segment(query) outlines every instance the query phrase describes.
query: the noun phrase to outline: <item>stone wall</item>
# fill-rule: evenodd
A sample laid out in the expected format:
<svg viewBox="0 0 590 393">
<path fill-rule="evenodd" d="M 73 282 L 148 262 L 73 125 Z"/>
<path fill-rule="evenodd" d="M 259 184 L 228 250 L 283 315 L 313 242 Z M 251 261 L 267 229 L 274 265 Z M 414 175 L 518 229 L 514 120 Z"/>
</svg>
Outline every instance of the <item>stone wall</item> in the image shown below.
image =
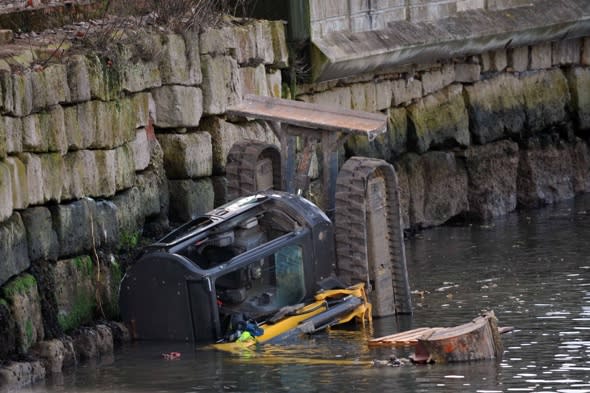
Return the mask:
<svg viewBox="0 0 590 393">
<path fill-rule="evenodd" d="M 576 39 L 484 53 L 478 56 L 454 59 L 434 65 L 409 66 L 398 72 L 304 86 L 298 98 L 308 102 L 383 113 L 389 117 L 389 131 L 371 143 L 359 138 L 350 139 L 346 146 L 346 155 L 362 155 L 384 158 L 394 163 L 398 172 L 404 209 L 405 228 L 421 228 L 441 224 L 457 216 L 487 219 L 508 213 L 519 207 L 538 207 L 590 191 L 590 168 L 588 103 L 590 87 L 590 39 Z"/>
<path fill-rule="evenodd" d="M 530 0 L 405 0 L 371 1 L 362 0 L 342 1 L 309 0 L 311 31 L 312 38 L 318 38 L 335 31 L 342 31 L 359 32 L 383 29 L 390 23 L 403 20 L 415 22 L 439 19 L 455 16 L 465 11 L 477 9 L 499 10 L 531 4 Z"/>
<path fill-rule="evenodd" d="M 62 369 L 48 353 L 59 353 L 63 359 L 70 345 L 76 359 L 94 358 L 101 353 L 97 330 L 79 330 L 96 319 L 117 318 L 117 292 L 122 272 L 119 254 L 135 248 L 142 233 L 161 233 L 169 228 L 169 220 L 181 222 L 212 209 L 215 203 L 225 199 L 223 178 L 227 154 L 234 142 L 246 138 L 277 142 L 268 125 L 255 122 L 239 124 L 226 122 L 224 111 L 248 93 L 278 96 L 282 93 L 281 69 L 288 64 L 283 22 L 243 21 L 216 30 L 181 35 L 162 33 L 147 34 L 133 44 L 124 44 L 118 52 L 100 56 L 71 49 L 46 65 L 26 43 L 10 42 L 11 53 L 0 61 L 0 362 L 34 352 L 44 361 L 46 371 Z M 23 367 L 30 371 L 37 367 L 16 365 L 0 370 L 0 382 L 18 379 Z M 150 55 L 139 57 L 142 48 L 150 48 Z"/>
<path fill-rule="evenodd" d="M 243 21 L 199 34 L 149 34 L 107 56 L 69 51 L 46 65 L 40 57 L 43 53 L 12 42 L 10 54 L 0 61 L 0 361 L 34 353 L 42 363 L 14 363 L 0 370 L 0 384 L 12 379 L 29 381 L 82 359 L 93 359 L 111 348 L 120 326 L 82 328 L 97 318 L 114 318 L 117 313 L 117 287 L 122 273 L 120 252 L 135 249 L 141 234 L 165 231 L 171 221 L 182 222 L 208 210 L 225 200 L 225 168 L 228 151 L 235 142 L 248 138 L 278 143 L 267 124 L 257 122 L 233 123 L 224 117 L 225 110 L 248 93 L 275 96 L 284 95 L 280 71 L 289 64 L 282 22 Z M 395 164 L 399 176 L 405 227 L 418 228 L 441 224 L 459 215 L 488 219 L 523 207 L 544 205 L 590 191 L 590 156 L 588 144 L 590 125 L 590 39 L 578 39 L 483 53 L 477 56 L 461 58 L 324 83 L 297 87 L 299 100 L 386 114 L 389 119 L 388 132 L 370 143 L 357 137 L 348 141 L 345 154 L 382 157 Z"/>
</svg>

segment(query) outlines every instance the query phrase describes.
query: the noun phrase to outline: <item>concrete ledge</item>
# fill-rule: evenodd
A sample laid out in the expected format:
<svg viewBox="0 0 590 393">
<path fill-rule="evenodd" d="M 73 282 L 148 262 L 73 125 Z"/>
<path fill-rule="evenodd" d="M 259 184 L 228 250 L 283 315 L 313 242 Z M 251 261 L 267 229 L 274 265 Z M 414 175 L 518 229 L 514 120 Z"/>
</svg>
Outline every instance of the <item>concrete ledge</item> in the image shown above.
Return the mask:
<svg viewBox="0 0 590 393">
<path fill-rule="evenodd" d="M 438 60 L 502 49 L 535 44 L 544 42 L 577 38 L 590 34 L 590 0 L 537 0 L 531 6 L 495 11 L 477 9 L 463 12 L 458 16 L 437 20 L 416 22 L 400 21 L 390 23 L 386 29 L 358 33 L 336 32 L 312 41 L 312 77 L 314 81 L 325 81 L 385 70 L 404 65 L 416 63 L 431 63 Z"/>
</svg>

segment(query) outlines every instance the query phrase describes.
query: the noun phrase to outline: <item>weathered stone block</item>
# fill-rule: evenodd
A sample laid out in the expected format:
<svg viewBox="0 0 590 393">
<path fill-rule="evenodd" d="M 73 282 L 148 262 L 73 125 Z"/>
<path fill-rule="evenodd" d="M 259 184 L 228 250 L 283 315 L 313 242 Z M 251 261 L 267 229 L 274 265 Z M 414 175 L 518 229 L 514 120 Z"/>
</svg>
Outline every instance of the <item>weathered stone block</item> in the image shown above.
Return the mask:
<svg viewBox="0 0 590 393">
<path fill-rule="evenodd" d="M 240 75 L 240 79 L 243 85 L 242 90 L 243 94 L 250 94 L 262 96 L 269 96 L 269 91 L 266 74 L 265 66 L 262 63 L 255 67 L 243 67 L 239 69 Z"/>
<path fill-rule="evenodd" d="M 144 198 L 137 187 L 132 187 L 131 189 L 118 193 L 112 200 L 116 207 L 118 227 L 119 227 L 119 232 L 121 237 L 130 236 L 137 233 L 143 225 L 145 217 L 143 204 L 144 202 Z"/>
<path fill-rule="evenodd" d="M 162 214 L 167 214 L 168 204 L 168 181 L 153 170 L 149 170 L 137 176 L 136 184 L 142 198 L 143 215 L 147 217 L 153 217 Z"/>
<path fill-rule="evenodd" d="M 579 64 L 581 60 L 582 46 L 582 40 L 578 39 L 569 39 L 571 40 L 557 41 L 552 43 L 552 59 L 553 65 L 562 65 Z"/>
<path fill-rule="evenodd" d="M 62 182 L 64 178 L 65 168 L 63 157 L 59 153 L 43 154 L 38 155 L 28 153 L 24 153 L 18 156 L 25 166 L 26 170 L 26 177 L 28 193 L 28 201 L 29 205 L 42 204 L 51 201 L 60 201 L 62 194 Z"/>
<path fill-rule="evenodd" d="M 75 103 L 91 100 L 91 96 L 90 74 L 89 70 L 90 64 L 87 57 L 80 55 L 73 55 L 68 57 L 67 62 L 67 79 L 70 90 L 71 101 Z"/>
<path fill-rule="evenodd" d="M 347 155 L 352 156 L 364 156 L 384 159 L 388 161 L 406 152 L 407 138 L 407 117 L 405 108 L 392 108 L 388 110 L 388 127 L 387 132 L 380 135 L 374 140 L 369 142 L 367 136 L 353 135 L 347 140 L 346 145 Z"/>
<path fill-rule="evenodd" d="M 328 107 L 343 109 L 351 109 L 352 105 L 352 92 L 349 86 L 339 87 L 324 91 L 310 96 L 310 102 Z"/>
<path fill-rule="evenodd" d="M 95 166 L 94 155 L 91 151 L 85 150 L 75 151 L 64 156 L 64 166 L 65 170 L 62 185 L 62 196 L 63 200 L 70 200 L 79 199 L 87 195 L 92 195 L 96 188 L 96 170 Z"/>
<path fill-rule="evenodd" d="M 29 268 L 30 264 L 28 252 L 26 230 L 21 217 L 19 213 L 14 213 L 8 220 L 4 220 L 0 225 L 0 285 L 2 285 L 11 277 L 19 274 Z"/>
<path fill-rule="evenodd" d="M 83 199 L 67 204 L 63 204 L 50 206 L 50 210 L 52 215 L 53 226 L 58 238 L 59 246 L 59 257 L 67 257 L 75 255 L 80 255 L 91 249 L 92 245 L 92 228 L 94 207 L 95 201 L 88 199 Z"/>
<path fill-rule="evenodd" d="M 254 66 L 259 64 L 263 61 L 257 57 L 257 41 L 256 27 L 254 23 L 250 23 L 234 29 L 236 44 L 236 59 L 239 65 L 252 65 Z"/>
<path fill-rule="evenodd" d="M 279 145 L 278 141 L 270 129 L 256 122 L 233 124 L 216 117 L 206 118 L 202 128 L 208 130 L 212 137 L 213 171 L 214 174 L 221 174 L 225 173 L 225 168 L 229 151 L 236 142 L 246 139 L 252 139 Z"/>
<path fill-rule="evenodd" d="M 211 179 L 207 178 L 196 180 L 172 180 L 169 182 L 170 198 L 170 219 L 179 222 L 185 222 L 209 211 L 213 209 L 214 203 L 214 194 Z"/>
<path fill-rule="evenodd" d="M 88 192 L 88 196 L 97 197 L 106 197 L 113 196 L 117 190 L 117 178 L 119 169 L 116 164 L 118 164 L 116 151 L 114 150 L 100 150 L 92 151 L 93 155 L 94 155 L 95 175 L 94 179 L 96 180 L 95 186 L 96 188 L 90 192 Z"/>
<path fill-rule="evenodd" d="M 161 79 L 162 84 L 192 85 L 189 73 L 189 66 L 187 56 L 187 50 L 183 36 L 176 34 L 167 34 L 160 37 L 162 49 L 158 56 Z"/>
<path fill-rule="evenodd" d="M 162 86 L 162 78 L 157 58 L 162 48 L 159 35 L 142 35 L 141 40 L 135 43 L 135 45 L 123 48 L 121 55 L 121 60 L 118 65 L 120 74 L 121 87 L 123 91 L 134 93 L 143 91 Z"/>
<path fill-rule="evenodd" d="M 30 71 L 18 74 L 11 74 L 12 82 L 11 81 L 12 92 L 12 106 L 6 108 L 8 113 L 15 116 L 20 117 L 30 114 L 33 108 L 33 96 L 32 79 Z"/>
<path fill-rule="evenodd" d="M 57 235 L 53 228 L 52 217 L 49 208 L 42 207 L 33 207 L 22 211 L 21 216 L 27 232 L 28 246 L 29 257 L 31 261 L 36 261 L 40 259 L 51 260 L 56 260 L 59 252 L 59 245 Z"/>
<path fill-rule="evenodd" d="M 482 72 L 498 72 L 502 71 L 506 68 L 508 63 L 506 50 L 502 49 L 500 50 L 483 53 L 481 57 L 482 63 Z"/>
<path fill-rule="evenodd" d="M 12 186 L 11 169 L 9 165 L 2 161 L 0 161 L 0 223 L 12 215 L 14 206 L 13 203 L 14 203 Z"/>
<path fill-rule="evenodd" d="M 162 134 L 158 135 L 158 139 L 162 147 L 164 154 L 164 166 L 166 170 L 167 177 L 171 179 L 181 179 L 203 177 L 212 175 L 212 144 L 211 135 L 205 131 L 185 134 Z"/>
<path fill-rule="evenodd" d="M 115 247 L 119 241 L 119 229 L 117 219 L 117 206 L 110 201 L 106 200 L 96 201 L 96 208 L 94 216 L 95 234 L 97 246 L 108 247 Z"/>
<path fill-rule="evenodd" d="M 23 153 L 18 156 L 25 166 L 26 173 L 25 177 L 27 182 L 28 196 L 28 204 L 31 205 L 43 204 L 44 202 L 43 182 L 41 181 L 43 174 L 41 159 L 39 155 L 28 153 Z"/>
<path fill-rule="evenodd" d="M 10 174 L 10 179 L 12 195 L 12 207 L 15 209 L 23 209 L 27 207 L 29 199 L 28 194 L 28 185 L 25 165 L 16 157 L 10 156 L 5 159 L 5 163 L 8 167 Z M 0 189 L 2 189 L 3 180 L 0 180 Z M 3 164 L 0 160 L 0 166 Z M 0 173 L 2 173 L 2 169 L 0 169 Z"/>
<path fill-rule="evenodd" d="M 199 88 L 182 86 L 163 86 L 152 91 L 156 110 L 156 120 L 155 125 L 162 128 L 195 127 L 199 125 L 202 113 L 204 107 L 203 103 L 204 99 L 203 94 Z"/>
<path fill-rule="evenodd" d="M 256 20 L 255 23 L 256 47 L 256 57 L 262 62 L 267 65 L 273 64 L 275 59 L 274 58 L 274 51 L 272 37 L 272 28 L 269 21 L 265 20 Z"/>
<path fill-rule="evenodd" d="M 226 108 L 240 102 L 242 95 L 242 83 L 240 78 L 240 74 L 236 60 L 228 56 L 212 57 L 205 54 L 202 58 L 203 81 L 202 85 L 203 93 L 203 113 L 210 115 L 221 114 L 225 112 Z"/>
<path fill-rule="evenodd" d="M 480 80 L 481 67 L 480 64 L 472 63 L 456 63 L 455 66 L 455 81 L 462 83 L 472 83 L 476 82 Z"/>
<path fill-rule="evenodd" d="M 530 51 L 530 63 L 529 67 L 531 70 L 548 69 L 552 67 L 552 43 L 545 43 L 531 46 Z"/>
<path fill-rule="evenodd" d="M 26 354 L 31 346 L 44 338 L 44 332 L 41 311 L 40 299 L 36 281 L 34 277 L 26 273 L 15 277 L 6 283 L 2 289 L 3 297 L 8 300 L 13 318 L 14 318 L 17 332 L 16 339 L 18 352 L 21 354 Z"/>
<path fill-rule="evenodd" d="M 211 28 L 207 29 L 200 34 L 199 46 L 201 55 L 209 55 L 213 56 L 218 55 L 223 55 L 228 53 L 233 49 L 238 49 L 237 41 L 235 36 L 236 34 L 236 29 L 228 27 L 224 27 L 220 28 Z"/>
<path fill-rule="evenodd" d="M 42 177 L 34 180 L 42 183 L 43 197 L 43 201 L 46 202 L 52 201 L 59 202 L 62 197 L 62 182 L 65 176 L 65 166 L 63 156 L 58 153 L 52 153 L 48 154 L 44 154 L 40 155 L 42 171 Z M 28 185 L 30 185 L 31 182 L 27 174 Z"/>
<path fill-rule="evenodd" d="M 151 147 L 147 135 L 145 128 L 137 129 L 136 138 L 130 144 L 133 151 L 134 162 L 134 166 L 136 171 L 141 171 L 147 168 L 150 162 L 151 154 Z"/>
<path fill-rule="evenodd" d="M 189 71 L 189 77 L 191 84 L 196 85 L 200 85 L 202 82 L 202 76 L 200 55 L 199 40 L 199 33 L 194 31 L 189 31 L 183 33 L 185 44 L 187 50 L 187 54 Z"/>
<path fill-rule="evenodd" d="M 422 87 L 423 90 L 422 95 L 425 96 L 432 93 L 437 91 L 443 88 L 443 84 L 442 73 L 440 70 L 433 70 L 422 73 L 421 77 Z"/>
<path fill-rule="evenodd" d="M 364 111 L 373 113 L 377 111 L 377 92 L 375 84 L 376 83 L 371 82 L 367 83 L 352 84 L 351 88 L 351 107 L 352 109 Z"/>
<path fill-rule="evenodd" d="M 533 134 L 556 126 L 565 124 L 568 120 L 566 108 L 569 106 L 571 97 L 567 80 L 563 72 L 558 69 L 534 73 L 524 76 L 522 80 L 525 109 L 527 122 L 527 131 Z"/>
<path fill-rule="evenodd" d="M 410 121 L 408 127 L 408 141 L 415 151 L 422 153 L 432 148 L 438 148 L 452 146 L 469 146 L 470 140 L 468 115 L 463 99 L 461 85 L 451 85 L 440 92 L 429 96 L 408 107 L 408 113 Z"/>
<path fill-rule="evenodd" d="M 388 112 L 388 144 L 393 156 L 398 157 L 407 151 L 408 131 L 408 120 L 406 108 L 391 108 Z"/>
<path fill-rule="evenodd" d="M 132 148 L 128 143 L 119 147 L 114 150 L 115 160 L 115 183 L 117 191 L 123 190 L 133 186 L 135 179 L 135 161 Z"/>
<path fill-rule="evenodd" d="M 95 140 L 97 123 L 96 125 L 96 102 L 89 102 L 91 101 L 64 108 L 64 124 L 69 150 L 78 150 L 85 149 L 91 146 Z"/>
<path fill-rule="evenodd" d="M 468 184 L 466 169 L 455 158 L 454 153 L 442 152 L 430 152 L 424 155 L 408 154 L 401 157 L 396 168 L 399 176 L 408 191 L 401 192 L 402 201 L 407 200 L 407 217 L 408 227 L 418 228 L 439 225 L 460 214 L 467 210 L 468 206 L 467 192 Z"/>
<path fill-rule="evenodd" d="M 569 83 L 572 100 L 572 104 L 574 116 L 577 120 L 578 127 L 583 130 L 590 130 L 590 69 L 578 67 L 576 67 L 567 71 L 567 76 Z"/>
<path fill-rule="evenodd" d="M 516 143 L 506 140 L 481 146 L 471 146 L 465 152 L 466 165 L 469 184 L 468 197 L 470 214 L 480 219 L 487 220 L 504 215 L 516 209 L 517 196 L 517 174 L 519 158 L 519 149 Z"/>
<path fill-rule="evenodd" d="M 529 143 L 528 148 L 520 151 L 520 160 L 518 168 L 517 189 L 517 204 L 522 207 L 538 207 L 571 198 L 575 196 L 572 162 L 570 149 L 562 145 L 545 145 Z"/>
<path fill-rule="evenodd" d="M 280 70 L 273 71 L 267 72 L 266 76 L 269 95 L 276 98 L 282 98 L 282 76 Z"/>
<path fill-rule="evenodd" d="M 61 328 L 67 332 L 76 328 L 82 324 L 92 321 L 96 304 L 95 289 L 95 280 L 96 268 L 92 260 L 89 256 L 80 256 L 73 259 L 67 259 L 58 261 L 53 270 L 53 280 L 55 287 L 55 296 L 57 301 L 58 315 L 58 321 Z"/>
<path fill-rule="evenodd" d="M 39 357 L 44 365 L 46 371 L 54 374 L 58 374 L 62 372 L 65 355 L 65 350 L 63 342 L 58 339 L 52 339 L 54 340 L 43 341 L 38 344 L 35 349 L 35 352 Z"/>
<path fill-rule="evenodd" d="M 122 88 L 120 71 L 108 60 L 102 59 L 97 56 L 92 54 L 87 54 L 84 63 L 79 67 L 86 67 L 88 74 L 91 98 L 106 101 L 116 99 L 120 97 Z"/>
<path fill-rule="evenodd" d="M 279 68 L 287 68 L 289 61 L 289 53 L 286 40 L 285 31 L 285 21 L 269 21 L 271 29 L 271 35 L 272 43 L 274 54 L 274 59 L 273 66 Z"/>
<path fill-rule="evenodd" d="M 11 314 L 10 307 L 6 300 L 0 297 L 0 355 L 3 359 L 7 359 L 10 356 L 16 354 L 16 335 L 15 333 L 16 329 L 14 320 Z M 0 386 L 3 386 L 2 376 L 0 374 Z"/>
<path fill-rule="evenodd" d="M 23 147 L 22 143 L 23 137 L 23 127 L 21 118 L 15 117 L 6 116 L 2 118 L 4 124 L 4 128 L 6 137 L 6 153 L 19 153 L 23 151 Z M 1 124 L 0 128 L 2 128 Z"/>
<path fill-rule="evenodd" d="M 422 97 L 422 83 L 419 79 L 409 78 L 407 79 L 400 79 L 392 81 L 393 97 L 393 105 L 396 106 L 409 103 L 414 100 L 418 99 Z"/>
<path fill-rule="evenodd" d="M 46 111 L 28 116 L 23 118 L 22 122 L 23 126 L 23 150 L 29 152 L 58 152 L 65 154 L 68 148 L 68 143 L 65 126 L 64 112 L 61 106 L 57 105 Z"/>
<path fill-rule="evenodd" d="M 58 105 L 60 103 L 69 102 L 71 98 L 70 91 L 67 80 L 66 66 L 61 64 L 52 64 L 40 71 L 31 73 L 31 79 L 33 96 L 32 101 L 32 110 L 36 112 L 52 106 Z"/>
<path fill-rule="evenodd" d="M 375 91 L 376 99 L 376 106 L 378 111 L 383 111 L 389 109 L 392 105 L 393 93 L 392 80 L 382 80 L 376 82 L 375 85 L 376 93 Z"/>
<path fill-rule="evenodd" d="M 85 141 L 92 137 L 89 147 L 93 149 L 112 149 L 125 143 L 132 141 L 135 137 L 135 129 L 137 113 L 135 110 L 134 101 L 130 98 L 126 98 L 115 101 L 106 102 L 98 101 L 92 101 L 90 108 L 82 103 L 81 109 L 90 113 L 79 113 L 89 126 L 88 134 L 82 130 L 83 135 L 82 140 Z M 94 119 L 87 120 L 86 115 L 93 115 Z M 94 135 L 92 135 L 92 125 L 94 125 Z"/>
<path fill-rule="evenodd" d="M 471 86 L 465 86 L 467 108 L 469 113 L 471 132 L 475 143 L 484 144 L 511 135 L 519 135 L 522 131 L 525 123 L 524 100 L 521 80 L 509 74 L 504 74 L 494 78 L 479 82 Z"/>
<path fill-rule="evenodd" d="M 522 72 L 526 71 L 529 67 L 529 46 L 524 47 L 512 48 L 508 50 L 508 66 L 514 71 L 518 72 Z"/>
<path fill-rule="evenodd" d="M 32 362 L 10 362 L 5 366 L 0 369 L 0 386 L 7 387 L 9 390 L 23 388 L 34 384 L 45 379 L 45 369 L 39 360 Z"/>
<path fill-rule="evenodd" d="M 152 97 L 151 93 L 142 92 L 133 95 L 130 99 L 131 99 L 132 111 L 136 116 L 135 128 L 140 128 L 148 126 L 150 117 L 155 118 L 155 104 Z"/>
</svg>

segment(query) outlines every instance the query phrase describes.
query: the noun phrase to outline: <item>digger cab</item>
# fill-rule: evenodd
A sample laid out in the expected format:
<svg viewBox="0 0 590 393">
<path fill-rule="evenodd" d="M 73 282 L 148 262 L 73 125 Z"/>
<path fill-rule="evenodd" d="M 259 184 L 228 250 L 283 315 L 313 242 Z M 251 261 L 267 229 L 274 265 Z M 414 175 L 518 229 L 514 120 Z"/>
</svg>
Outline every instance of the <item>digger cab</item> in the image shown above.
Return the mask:
<svg viewBox="0 0 590 393">
<path fill-rule="evenodd" d="M 276 191 L 269 191 L 237 199 L 183 225 L 147 248 L 137 262 L 127 270 L 120 287 L 120 305 L 123 321 L 131 327 L 132 336 L 137 339 L 177 340 L 200 342 L 214 342 L 225 337 L 233 317 L 239 315 L 248 319 L 260 320 L 286 306 L 309 300 L 318 290 L 318 282 L 332 274 L 335 269 L 333 229 L 330 220 L 318 207 L 298 196 Z"/>
</svg>

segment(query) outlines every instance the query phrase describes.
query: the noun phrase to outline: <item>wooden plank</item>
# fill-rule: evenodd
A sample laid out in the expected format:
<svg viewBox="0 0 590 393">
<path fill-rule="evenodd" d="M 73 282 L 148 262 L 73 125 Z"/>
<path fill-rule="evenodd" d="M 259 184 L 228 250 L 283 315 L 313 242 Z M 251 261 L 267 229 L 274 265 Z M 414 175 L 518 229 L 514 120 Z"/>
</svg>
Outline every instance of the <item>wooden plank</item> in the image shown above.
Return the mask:
<svg viewBox="0 0 590 393">
<path fill-rule="evenodd" d="M 399 346 L 410 345 L 415 344 L 418 340 L 418 338 L 430 332 L 436 328 L 423 327 L 411 330 L 390 335 L 377 338 L 369 340 L 368 346 Z"/>
<path fill-rule="evenodd" d="M 258 119 L 283 123 L 309 129 L 316 129 L 328 131 L 342 132 L 346 134 L 359 134 L 368 136 L 371 141 L 378 135 L 385 132 L 387 128 L 387 119 L 384 115 L 360 111 L 340 109 L 297 101 L 261 96 L 247 95 L 240 104 L 230 108 L 226 112 L 228 116 Z"/>
</svg>

